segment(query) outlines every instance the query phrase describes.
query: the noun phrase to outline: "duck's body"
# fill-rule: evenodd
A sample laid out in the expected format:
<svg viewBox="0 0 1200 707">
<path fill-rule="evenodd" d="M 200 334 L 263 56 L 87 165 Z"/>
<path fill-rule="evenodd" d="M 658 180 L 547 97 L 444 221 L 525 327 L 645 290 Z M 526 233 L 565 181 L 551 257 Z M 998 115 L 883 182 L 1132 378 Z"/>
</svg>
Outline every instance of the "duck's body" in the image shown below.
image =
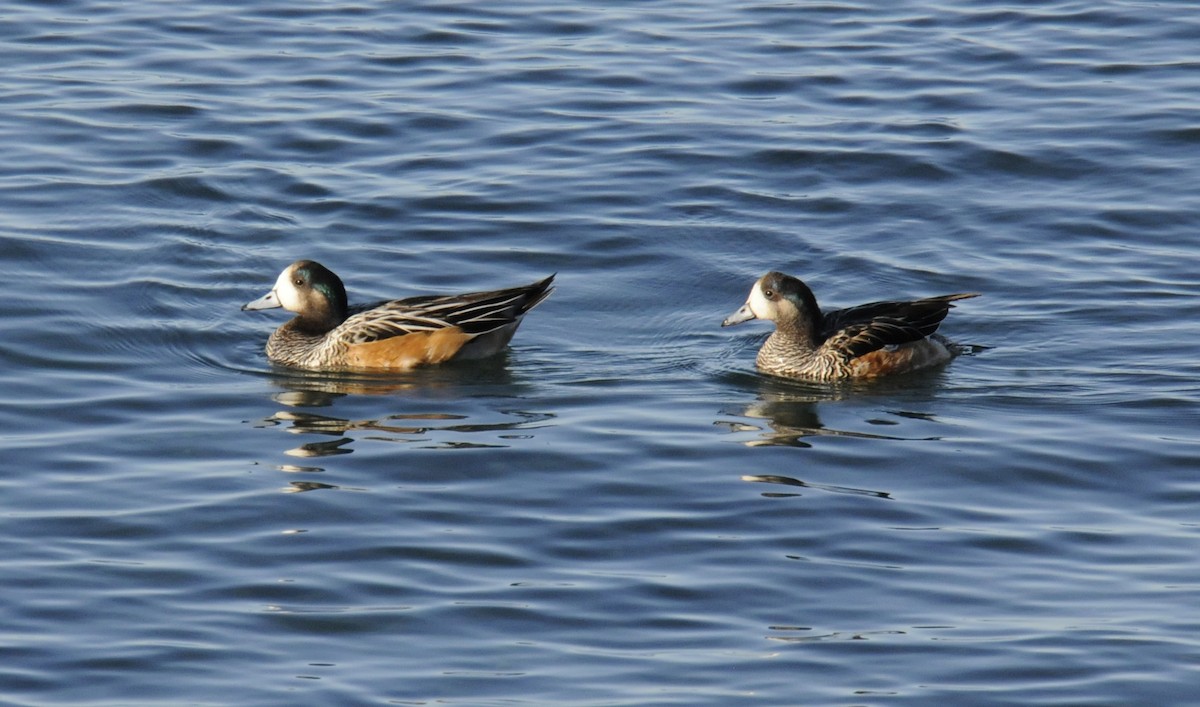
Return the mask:
<svg viewBox="0 0 1200 707">
<path fill-rule="evenodd" d="M 349 307 L 344 286 L 336 274 L 316 262 L 301 259 L 283 271 L 269 294 L 242 307 L 246 310 L 282 307 L 298 315 L 271 334 L 266 346 L 266 354 L 273 363 L 311 370 L 405 370 L 418 366 L 457 360 L 485 358 L 501 351 L 511 339 L 525 314 L 551 294 L 554 275 L 528 286 L 467 294 L 422 296 Z"/>
<path fill-rule="evenodd" d="M 936 332 L 954 301 L 977 296 L 973 293 L 954 294 L 912 301 L 876 302 L 822 314 L 810 289 L 799 279 L 777 272 L 770 272 L 756 282 L 745 305 L 723 322 L 725 327 L 756 318 L 774 320 L 776 329 L 762 346 L 756 358 L 757 367 L 766 373 L 783 377 L 823 381 L 867 379 L 926 368 L 948 362 L 955 354 L 954 346 Z"/>
</svg>

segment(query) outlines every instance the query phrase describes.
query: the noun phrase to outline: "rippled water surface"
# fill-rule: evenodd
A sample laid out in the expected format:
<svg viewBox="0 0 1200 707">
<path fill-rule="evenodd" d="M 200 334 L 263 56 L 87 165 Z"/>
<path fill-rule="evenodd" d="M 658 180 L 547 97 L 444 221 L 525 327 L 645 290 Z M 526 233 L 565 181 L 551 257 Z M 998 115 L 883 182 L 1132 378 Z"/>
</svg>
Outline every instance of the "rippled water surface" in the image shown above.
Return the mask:
<svg viewBox="0 0 1200 707">
<path fill-rule="evenodd" d="M 1200 159 L 1200 16 L 1174 3 L 381 3 L 292 2 L 249 3 L 26 2 L 0 8 L 0 267 L 4 296 L 0 584 L 0 702 L 15 705 L 301 704 L 502 705 L 1166 705 L 1194 703 L 1200 672 L 1200 356 Z M 507 353 L 480 366 L 451 366 L 389 377 L 301 374 L 269 366 L 261 350 L 280 313 L 238 311 L 298 257 L 316 258 L 344 276 L 354 300 L 516 285 L 558 272 L 558 292 L 529 316 Z M 806 386 L 757 375 L 752 357 L 768 326 L 718 327 L 769 268 L 801 275 L 830 306 L 973 290 L 942 328 L 976 352 L 937 370 L 863 386 Z"/>
</svg>

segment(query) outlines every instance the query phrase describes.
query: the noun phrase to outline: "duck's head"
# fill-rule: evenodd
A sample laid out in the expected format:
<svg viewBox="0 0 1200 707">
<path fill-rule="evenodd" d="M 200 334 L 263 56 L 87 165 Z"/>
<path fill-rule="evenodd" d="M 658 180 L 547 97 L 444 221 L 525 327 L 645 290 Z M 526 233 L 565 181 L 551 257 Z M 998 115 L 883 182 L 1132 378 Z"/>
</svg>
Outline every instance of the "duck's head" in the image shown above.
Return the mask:
<svg viewBox="0 0 1200 707">
<path fill-rule="evenodd" d="M 752 288 L 745 304 L 722 322 L 722 326 L 729 326 L 753 319 L 771 320 L 777 323 L 784 322 L 793 323 L 812 318 L 819 318 L 820 313 L 815 297 L 809 288 L 799 279 L 776 271 L 772 271 L 758 279 Z"/>
<path fill-rule="evenodd" d="M 331 329 L 346 319 L 348 305 L 344 285 L 337 275 L 317 262 L 309 260 L 298 260 L 282 271 L 271 291 L 262 297 L 244 305 L 241 310 L 257 310 L 281 307 L 298 315 L 298 319 L 309 328 L 325 330 Z"/>
</svg>

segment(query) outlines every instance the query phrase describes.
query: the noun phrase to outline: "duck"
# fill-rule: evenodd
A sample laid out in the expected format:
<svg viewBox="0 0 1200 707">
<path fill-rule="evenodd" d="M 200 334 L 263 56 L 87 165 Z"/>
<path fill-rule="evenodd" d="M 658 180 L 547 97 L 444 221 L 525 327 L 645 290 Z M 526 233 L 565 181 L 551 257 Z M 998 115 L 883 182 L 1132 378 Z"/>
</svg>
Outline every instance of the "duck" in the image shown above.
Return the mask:
<svg viewBox="0 0 1200 707">
<path fill-rule="evenodd" d="M 353 306 L 349 305 L 344 284 L 336 274 L 316 261 L 304 259 L 292 263 L 281 272 L 269 293 L 242 306 L 243 311 L 282 308 L 297 315 L 269 336 L 265 349 L 268 360 L 279 365 L 315 371 L 399 371 L 451 361 L 481 359 L 497 354 L 507 346 L 526 313 L 545 300 L 553 291 L 554 275 L 526 286 L 453 295 L 427 295 Z"/>
<path fill-rule="evenodd" d="M 759 278 L 752 287 L 747 302 L 721 323 L 725 327 L 756 319 L 771 320 L 776 329 L 762 345 L 755 359 L 758 370 L 773 376 L 822 382 L 867 379 L 919 370 L 947 363 L 960 349 L 936 331 L 955 301 L 976 297 L 980 293 L 959 293 L 909 301 L 881 301 L 822 313 L 811 289 L 801 279 L 773 270 Z"/>
</svg>

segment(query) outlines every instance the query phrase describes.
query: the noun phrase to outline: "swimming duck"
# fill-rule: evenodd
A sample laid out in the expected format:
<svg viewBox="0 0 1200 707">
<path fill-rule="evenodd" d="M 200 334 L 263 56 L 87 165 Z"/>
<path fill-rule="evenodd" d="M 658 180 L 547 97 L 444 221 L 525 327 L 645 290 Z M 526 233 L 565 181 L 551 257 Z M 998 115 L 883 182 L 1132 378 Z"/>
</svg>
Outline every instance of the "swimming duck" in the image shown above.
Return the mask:
<svg viewBox="0 0 1200 707">
<path fill-rule="evenodd" d="M 916 370 L 944 363 L 955 355 L 956 347 L 936 332 L 954 301 L 974 297 L 979 293 L 961 293 L 910 301 L 878 302 L 822 313 L 810 288 L 797 278 L 773 270 L 760 278 L 751 289 L 747 303 L 723 321 L 722 326 L 730 326 L 755 318 L 775 321 L 776 329 L 757 353 L 756 364 L 763 372 L 777 376 L 822 381 L 863 379 Z"/>
<path fill-rule="evenodd" d="M 272 333 L 266 345 L 267 358 L 278 364 L 312 370 L 405 370 L 416 366 L 456 360 L 485 358 L 502 350 L 512 338 L 524 314 L 550 296 L 554 276 L 523 287 L 455 295 L 429 295 L 348 307 L 345 288 L 338 275 L 312 260 L 300 260 L 283 269 L 270 293 L 241 307 L 244 311 L 281 307 L 298 315 Z"/>
</svg>

